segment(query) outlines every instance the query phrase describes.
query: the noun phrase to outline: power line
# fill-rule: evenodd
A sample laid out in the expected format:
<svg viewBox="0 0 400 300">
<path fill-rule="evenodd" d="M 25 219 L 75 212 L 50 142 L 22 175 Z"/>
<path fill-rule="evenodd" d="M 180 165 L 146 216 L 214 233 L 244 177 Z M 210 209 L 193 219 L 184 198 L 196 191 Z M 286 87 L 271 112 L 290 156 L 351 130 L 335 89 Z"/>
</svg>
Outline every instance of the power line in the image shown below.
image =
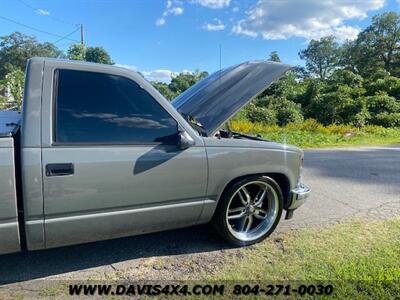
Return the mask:
<svg viewBox="0 0 400 300">
<path fill-rule="evenodd" d="M 61 36 L 61 35 L 49 32 L 33 27 L 19 22 L 8 18 L 3 16 L 0 16 L 0 19 L 2 19 L 15 24 L 25 27 L 32 30 L 46 34 L 52 36 L 62 39 L 66 39 L 71 41 L 79 43 L 79 41 L 78 40 L 67 38 L 69 37 Z"/>
<path fill-rule="evenodd" d="M 76 29 L 70 33 L 54 42 L 52 43 L 55 44 L 65 39 L 66 39 L 73 34 L 79 30 L 81 29 L 79 28 Z"/>
<path fill-rule="evenodd" d="M 49 14 L 41 14 L 42 9 L 37 8 L 29 4 L 22 0 L 17 0 L 21 3 L 32 10 L 37 14 L 40 14 L 49 18 L 55 21 L 75 26 L 79 26 L 79 24 L 74 23 L 57 18 L 54 17 Z"/>
</svg>

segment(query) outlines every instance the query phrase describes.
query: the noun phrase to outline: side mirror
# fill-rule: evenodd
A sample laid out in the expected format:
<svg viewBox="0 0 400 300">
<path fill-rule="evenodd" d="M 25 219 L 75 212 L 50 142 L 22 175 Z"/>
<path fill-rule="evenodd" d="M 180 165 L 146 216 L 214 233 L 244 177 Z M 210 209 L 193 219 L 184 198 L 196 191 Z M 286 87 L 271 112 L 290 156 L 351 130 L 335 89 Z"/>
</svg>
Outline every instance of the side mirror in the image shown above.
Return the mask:
<svg viewBox="0 0 400 300">
<path fill-rule="evenodd" d="M 179 149 L 184 150 L 194 145 L 195 143 L 195 142 L 191 136 L 185 131 L 180 131 L 178 134 L 178 142 L 177 144 Z"/>
</svg>

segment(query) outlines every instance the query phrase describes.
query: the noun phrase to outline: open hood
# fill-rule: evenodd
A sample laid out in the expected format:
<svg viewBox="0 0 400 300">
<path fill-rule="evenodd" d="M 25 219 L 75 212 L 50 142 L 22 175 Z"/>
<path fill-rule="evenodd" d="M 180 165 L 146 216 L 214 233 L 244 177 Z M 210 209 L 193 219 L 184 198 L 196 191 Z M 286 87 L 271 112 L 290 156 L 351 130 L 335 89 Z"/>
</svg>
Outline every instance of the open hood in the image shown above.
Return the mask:
<svg viewBox="0 0 400 300">
<path fill-rule="evenodd" d="M 188 89 L 172 101 L 172 104 L 179 113 L 192 122 L 195 121 L 203 130 L 206 135 L 210 136 L 214 133 L 241 108 L 249 102 L 272 83 L 284 75 L 291 67 L 288 65 L 267 61 L 248 61 L 235 66 L 218 71 L 197 83 Z"/>
</svg>

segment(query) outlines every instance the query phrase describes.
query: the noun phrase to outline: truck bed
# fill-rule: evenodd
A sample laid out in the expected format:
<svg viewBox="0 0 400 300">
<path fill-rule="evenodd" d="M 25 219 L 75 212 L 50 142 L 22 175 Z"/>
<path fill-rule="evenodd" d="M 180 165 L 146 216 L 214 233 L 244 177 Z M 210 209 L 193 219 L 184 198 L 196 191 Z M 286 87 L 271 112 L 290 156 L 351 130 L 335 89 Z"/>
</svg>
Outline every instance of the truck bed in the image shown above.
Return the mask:
<svg viewBox="0 0 400 300">
<path fill-rule="evenodd" d="M 0 189 L 0 245 L 0 254 L 15 252 L 20 250 L 20 241 L 17 206 L 16 179 L 16 158 L 14 138 L 18 138 L 16 135 L 18 131 L 20 119 L 20 113 L 13 111 L 1 111 L 0 114 Z"/>
</svg>

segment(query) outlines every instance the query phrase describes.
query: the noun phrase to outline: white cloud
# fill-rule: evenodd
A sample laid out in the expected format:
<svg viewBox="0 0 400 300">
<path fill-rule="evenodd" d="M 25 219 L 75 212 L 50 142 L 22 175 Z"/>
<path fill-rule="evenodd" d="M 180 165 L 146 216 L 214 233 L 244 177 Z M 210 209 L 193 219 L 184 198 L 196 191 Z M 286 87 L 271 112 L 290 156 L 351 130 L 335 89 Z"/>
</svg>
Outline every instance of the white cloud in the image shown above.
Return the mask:
<svg viewBox="0 0 400 300">
<path fill-rule="evenodd" d="M 152 81 L 159 81 L 169 83 L 174 73 L 170 70 L 160 69 L 156 70 L 150 71 L 143 71 L 141 72 L 147 80 Z"/>
<path fill-rule="evenodd" d="M 118 64 L 118 63 L 113 66 L 115 66 L 125 68 L 133 71 L 141 73 L 148 81 L 158 81 L 168 83 L 170 82 L 173 75 L 178 73 L 168 70 L 160 69 L 149 71 L 143 71 L 139 70 L 136 66 L 123 64 Z"/>
<path fill-rule="evenodd" d="M 265 39 L 287 39 L 291 37 L 302 37 L 308 39 L 315 39 L 327 35 L 334 34 L 339 40 L 354 39 L 359 31 L 358 28 L 344 24 L 345 21 L 351 19 L 362 19 L 366 17 L 368 12 L 372 10 L 376 10 L 384 6 L 386 0 L 340 0 L 334 1 L 312 0 L 283 0 L 279 1 L 273 0 L 259 0 L 256 4 L 246 12 L 247 17 L 237 22 L 233 29 L 233 33 L 254 37 L 260 36 Z"/>
<path fill-rule="evenodd" d="M 39 9 L 41 8 L 37 9 L 36 8 L 36 13 L 43 16 L 49 16 L 50 14 L 50 12 L 43 9 Z"/>
<path fill-rule="evenodd" d="M 141 71 L 141 72 L 145 78 L 149 81 L 157 81 L 166 83 L 170 83 L 172 78 L 180 73 L 187 73 L 191 74 L 194 72 L 189 70 L 185 69 L 180 72 L 177 72 L 166 69 L 157 69 L 159 70 L 145 71 Z"/>
<path fill-rule="evenodd" d="M 220 31 L 225 29 L 225 26 L 220 19 L 216 18 L 214 19 L 214 23 L 207 23 L 202 26 L 202 29 L 209 31 Z"/>
<path fill-rule="evenodd" d="M 353 40 L 358 37 L 357 36 L 360 31 L 358 28 L 350 26 L 349 26 L 344 25 L 334 28 L 333 36 L 334 34 L 338 39 L 342 41 L 347 40 Z"/>
<path fill-rule="evenodd" d="M 159 26 L 163 26 L 164 25 L 166 21 L 165 22 L 165 18 L 162 17 L 156 20 L 156 25 Z"/>
<path fill-rule="evenodd" d="M 163 26 L 166 22 L 166 17 L 171 15 L 172 16 L 177 16 L 183 14 L 184 10 L 182 6 L 181 7 L 181 2 L 176 1 L 168 0 L 167 3 L 166 7 L 161 17 L 156 20 L 156 25 L 159 26 Z"/>
<path fill-rule="evenodd" d="M 172 77 L 180 73 L 192 73 L 194 72 L 189 70 L 185 69 L 184 69 L 180 72 L 176 72 L 166 69 L 159 69 L 147 71 L 143 70 L 139 70 L 136 66 L 133 65 L 121 64 L 116 63 L 114 66 L 125 68 L 133 71 L 141 73 L 148 81 L 157 81 L 161 82 L 170 83 Z"/>
<path fill-rule="evenodd" d="M 231 0 L 194 0 L 191 2 L 196 3 L 202 6 L 214 9 L 218 9 L 229 6 Z"/>
</svg>

